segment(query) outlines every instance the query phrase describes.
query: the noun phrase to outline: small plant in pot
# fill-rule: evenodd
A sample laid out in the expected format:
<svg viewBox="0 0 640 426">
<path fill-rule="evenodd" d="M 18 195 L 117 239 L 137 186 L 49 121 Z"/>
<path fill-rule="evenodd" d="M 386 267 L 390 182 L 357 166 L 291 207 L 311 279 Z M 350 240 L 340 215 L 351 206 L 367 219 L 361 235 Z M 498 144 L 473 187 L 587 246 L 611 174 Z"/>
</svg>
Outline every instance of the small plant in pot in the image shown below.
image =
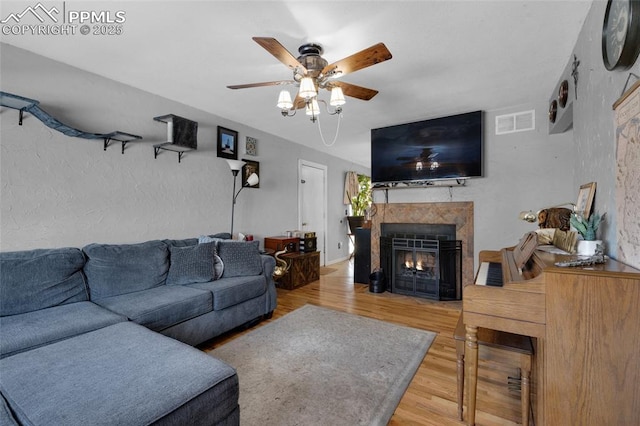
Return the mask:
<svg viewBox="0 0 640 426">
<path fill-rule="evenodd" d="M 597 244 L 602 244 L 602 241 L 596 239 L 599 226 L 605 218 L 606 213 L 602 215 L 595 213 L 586 219 L 579 215 L 571 215 L 570 222 L 573 228 L 582 236 L 582 240 L 578 242 L 577 253 L 584 255 L 594 255 Z"/>
</svg>

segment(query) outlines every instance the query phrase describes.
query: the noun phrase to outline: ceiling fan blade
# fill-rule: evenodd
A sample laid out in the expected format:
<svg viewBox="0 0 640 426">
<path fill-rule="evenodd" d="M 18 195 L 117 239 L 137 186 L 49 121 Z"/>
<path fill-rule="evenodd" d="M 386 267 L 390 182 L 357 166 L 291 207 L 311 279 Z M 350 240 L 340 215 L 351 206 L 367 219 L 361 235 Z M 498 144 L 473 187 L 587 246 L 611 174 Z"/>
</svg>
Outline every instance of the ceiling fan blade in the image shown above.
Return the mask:
<svg viewBox="0 0 640 426">
<path fill-rule="evenodd" d="M 297 95 L 293 102 L 293 109 L 298 109 L 305 108 L 307 103 L 307 101 L 303 98 Z"/>
<path fill-rule="evenodd" d="M 280 80 L 282 81 L 263 82 L 259 83 L 255 83 L 236 85 L 231 85 L 227 86 L 227 88 L 232 89 L 240 89 L 258 87 L 281 85 L 295 84 L 295 81 L 291 80 Z"/>
<path fill-rule="evenodd" d="M 307 73 L 306 68 L 280 43 L 275 38 L 265 37 L 253 37 L 252 39 L 256 42 L 280 61 L 292 69 L 299 68 L 303 74 Z"/>
<path fill-rule="evenodd" d="M 322 74 L 324 75 L 336 73 L 340 76 L 365 68 L 390 59 L 393 57 L 383 42 L 379 43 L 343 59 L 328 65 L 322 70 Z"/>
<path fill-rule="evenodd" d="M 344 95 L 367 101 L 374 97 L 379 91 L 359 86 L 349 83 L 338 81 L 331 81 L 331 87 L 327 87 L 330 91 L 332 86 L 337 86 L 341 88 L 344 94 Z"/>
</svg>

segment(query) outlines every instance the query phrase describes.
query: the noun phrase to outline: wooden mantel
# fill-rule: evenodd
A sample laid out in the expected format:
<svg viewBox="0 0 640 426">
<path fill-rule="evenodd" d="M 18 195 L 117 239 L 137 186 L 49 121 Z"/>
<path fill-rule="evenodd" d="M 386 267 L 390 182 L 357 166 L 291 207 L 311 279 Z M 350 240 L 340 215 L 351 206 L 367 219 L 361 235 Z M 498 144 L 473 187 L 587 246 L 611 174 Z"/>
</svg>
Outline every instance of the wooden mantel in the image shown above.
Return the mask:
<svg viewBox="0 0 640 426">
<path fill-rule="evenodd" d="M 449 224 L 456 224 L 456 239 L 462 241 L 463 257 L 463 273 L 462 282 L 463 286 L 473 282 L 474 272 L 474 202 L 438 202 L 434 203 L 391 203 L 375 204 L 376 214 L 372 217 L 371 238 L 371 269 L 380 268 L 380 240 L 381 224 L 387 223 Z"/>
</svg>

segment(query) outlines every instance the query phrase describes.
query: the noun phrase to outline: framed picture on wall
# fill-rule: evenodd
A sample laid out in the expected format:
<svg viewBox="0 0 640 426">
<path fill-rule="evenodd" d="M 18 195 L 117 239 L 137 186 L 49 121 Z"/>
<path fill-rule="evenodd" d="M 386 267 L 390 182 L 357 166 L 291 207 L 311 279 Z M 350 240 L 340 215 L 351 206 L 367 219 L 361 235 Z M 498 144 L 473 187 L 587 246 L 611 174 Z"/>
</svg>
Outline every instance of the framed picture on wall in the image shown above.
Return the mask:
<svg viewBox="0 0 640 426">
<path fill-rule="evenodd" d="M 249 136 L 246 136 L 246 147 L 245 145 L 246 153 L 247 155 L 256 156 L 257 154 L 257 139 Z"/>
<path fill-rule="evenodd" d="M 260 178 L 259 163 L 260 162 L 246 159 L 242 159 L 246 164 L 242 168 L 242 185 L 243 187 L 247 185 L 247 180 L 250 175 L 255 172 Z M 259 181 L 256 185 L 252 186 L 246 186 L 249 188 L 259 188 Z"/>
<path fill-rule="evenodd" d="M 579 192 L 578 197 L 576 204 L 576 214 L 581 215 L 586 219 L 588 219 L 590 215 L 593 201 L 596 189 L 596 182 L 592 182 L 585 184 L 581 185 Z"/>
<path fill-rule="evenodd" d="M 238 132 L 219 126 L 217 128 L 217 156 L 223 158 L 237 160 L 238 156 Z"/>
</svg>

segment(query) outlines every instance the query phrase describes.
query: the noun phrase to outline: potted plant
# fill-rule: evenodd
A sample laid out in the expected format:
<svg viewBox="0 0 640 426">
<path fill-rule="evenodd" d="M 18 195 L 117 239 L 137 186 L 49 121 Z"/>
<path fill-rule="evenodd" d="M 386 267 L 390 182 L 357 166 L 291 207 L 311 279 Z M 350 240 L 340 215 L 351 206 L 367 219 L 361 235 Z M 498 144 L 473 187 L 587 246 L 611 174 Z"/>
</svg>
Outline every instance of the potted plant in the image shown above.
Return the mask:
<svg viewBox="0 0 640 426">
<path fill-rule="evenodd" d="M 570 222 L 574 229 L 581 235 L 582 239 L 578 241 L 577 250 L 577 254 L 594 256 L 597 244 L 602 244 L 602 240 L 596 240 L 598 228 L 604 219 L 606 214 L 600 215 L 597 213 L 593 213 L 588 219 L 584 219 L 581 215 L 571 215 Z"/>
<path fill-rule="evenodd" d="M 352 214 L 347 218 L 349 222 L 350 232 L 354 233 L 355 229 L 364 225 L 365 216 L 367 209 L 371 206 L 372 200 L 372 193 L 371 180 L 369 176 L 358 174 L 358 180 L 359 192 L 352 197 L 349 197 L 352 209 Z"/>
</svg>

